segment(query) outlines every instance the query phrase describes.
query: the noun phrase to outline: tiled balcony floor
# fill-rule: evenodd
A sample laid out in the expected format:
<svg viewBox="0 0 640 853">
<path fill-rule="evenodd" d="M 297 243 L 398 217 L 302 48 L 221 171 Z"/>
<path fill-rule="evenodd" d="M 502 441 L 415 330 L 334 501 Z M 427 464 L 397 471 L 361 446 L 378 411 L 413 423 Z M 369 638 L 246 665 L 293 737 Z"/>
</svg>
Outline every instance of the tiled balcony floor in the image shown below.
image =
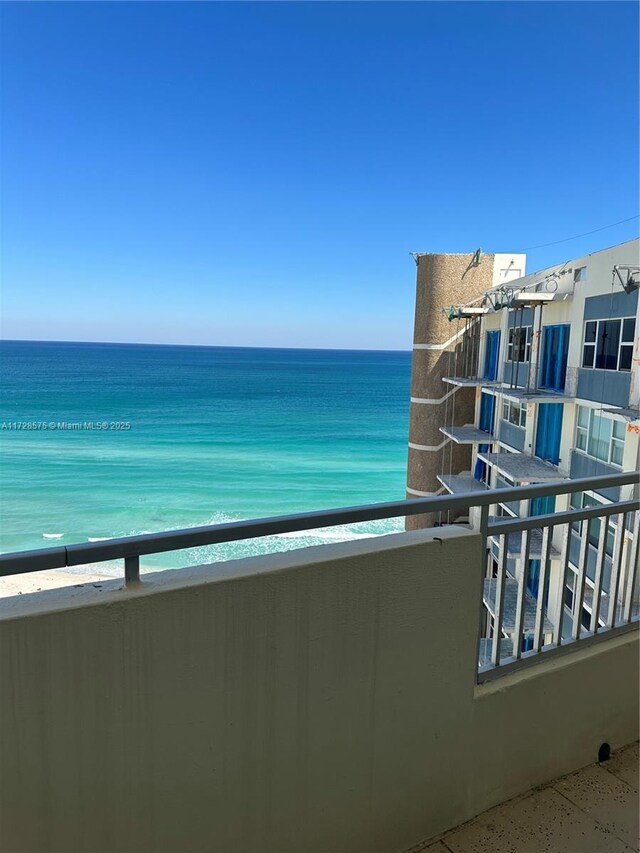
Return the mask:
<svg viewBox="0 0 640 853">
<path fill-rule="evenodd" d="M 608 762 L 592 765 L 487 811 L 471 821 L 448 832 L 437 841 L 426 842 L 413 848 L 411 853 L 522 853 L 628 853 L 639 850 L 639 793 L 638 742 L 615 753 Z"/>
</svg>

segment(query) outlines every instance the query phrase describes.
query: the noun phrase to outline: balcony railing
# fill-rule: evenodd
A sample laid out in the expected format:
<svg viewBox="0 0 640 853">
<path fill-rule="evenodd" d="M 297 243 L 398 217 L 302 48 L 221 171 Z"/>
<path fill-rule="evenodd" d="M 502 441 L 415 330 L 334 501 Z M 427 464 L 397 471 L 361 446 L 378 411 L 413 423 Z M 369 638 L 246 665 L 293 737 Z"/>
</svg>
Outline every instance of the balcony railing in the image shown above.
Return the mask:
<svg viewBox="0 0 640 853">
<path fill-rule="evenodd" d="M 478 680 L 482 682 L 616 634 L 639 628 L 638 570 L 640 535 L 639 471 L 511 488 L 508 495 L 513 502 L 625 486 L 633 493 L 631 499 L 543 515 L 504 519 L 491 513 L 505 497 L 504 490 L 477 491 L 237 522 L 1 555 L 0 577 L 123 559 L 125 585 L 140 584 L 140 556 L 311 529 L 437 512 L 442 517 L 470 516 L 482 536 L 477 558 L 479 601 L 483 618 L 478 643 Z M 576 524 L 580 524 L 578 556 L 573 548 Z M 590 535 L 599 526 L 596 547 Z"/>
</svg>

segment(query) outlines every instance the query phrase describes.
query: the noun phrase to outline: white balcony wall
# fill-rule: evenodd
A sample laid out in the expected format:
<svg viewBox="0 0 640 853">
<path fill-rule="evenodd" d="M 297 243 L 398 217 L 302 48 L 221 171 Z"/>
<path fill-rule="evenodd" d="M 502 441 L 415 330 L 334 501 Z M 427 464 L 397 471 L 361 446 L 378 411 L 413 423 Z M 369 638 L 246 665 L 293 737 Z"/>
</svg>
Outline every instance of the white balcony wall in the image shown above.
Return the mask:
<svg viewBox="0 0 640 853">
<path fill-rule="evenodd" d="M 6 604 L 0 623 L 0 848 L 9 851 L 232 853 L 253 851 L 363 853 L 400 851 L 523 791 L 594 761 L 602 741 L 617 749 L 637 737 L 638 700 L 637 633 L 607 641 L 479 687 L 474 682 L 481 579 L 479 534 L 453 527 L 418 531 L 147 577 L 137 591 L 107 585 L 22 596 Z"/>
</svg>

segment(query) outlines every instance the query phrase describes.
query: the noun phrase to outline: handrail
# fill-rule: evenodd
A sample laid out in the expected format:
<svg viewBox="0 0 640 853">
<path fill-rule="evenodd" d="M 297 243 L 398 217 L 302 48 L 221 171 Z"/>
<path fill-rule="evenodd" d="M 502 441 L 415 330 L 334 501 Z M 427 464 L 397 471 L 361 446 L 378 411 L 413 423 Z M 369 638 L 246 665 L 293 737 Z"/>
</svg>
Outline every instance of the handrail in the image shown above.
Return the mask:
<svg viewBox="0 0 640 853">
<path fill-rule="evenodd" d="M 135 580 L 137 576 L 137 562 L 140 556 L 195 547 L 344 524 L 350 524 L 390 518 L 489 506 L 506 500 L 500 495 L 507 491 L 509 502 L 533 498 L 607 488 L 638 483 L 640 471 L 630 472 L 571 480 L 566 479 L 545 483 L 454 495 L 434 496 L 382 503 L 227 523 L 112 539 L 98 543 L 84 543 L 0 555 L 0 577 L 122 558 L 129 562 L 127 577 Z M 526 520 L 520 519 L 520 526 Z"/>
<path fill-rule="evenodd" d="M 488 534 L 493 536 L 552 526 L 559 526 L 563 524 L 590 519 L 605 517 L 626 512 L 632 512 L 640 508 L 638 499 L 608 504 L 592 506 L 581 509 L 576 509 L 563 512 L 542 515 L 512 518 L 489 523 L 487 529 Z"/>
</svg>

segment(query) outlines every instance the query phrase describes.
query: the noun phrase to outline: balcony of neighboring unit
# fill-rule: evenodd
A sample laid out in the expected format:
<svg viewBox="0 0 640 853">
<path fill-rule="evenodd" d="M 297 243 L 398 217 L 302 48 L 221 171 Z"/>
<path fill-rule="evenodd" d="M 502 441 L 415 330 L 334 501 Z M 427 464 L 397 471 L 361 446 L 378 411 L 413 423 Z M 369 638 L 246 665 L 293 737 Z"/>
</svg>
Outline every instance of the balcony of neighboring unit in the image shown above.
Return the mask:
<svg viewBox="0 0 640 853">
<path fill-rule="evenodd" d="M 499 380 L 489 380 L 485 378 L 477 376 L 470 377 L 464 376 L 454 376 L 452 377 L 444 377 L 442 381 L 449 384 L 460 387 L 495 387 L 502 384 Z"/>
<path fill-rule="evenodd" d="M 556 300 L 556 293 L 530 291 L 524 290 L 514 292 L 510 307 L 514 308 L 527 307 L 534 307 Z"/>
<path fill-rule="evenodd" d="M 486 444 L 496 440 L 491 433 L 480 429 L 473 425 L 466 425 L 462 426 L 447 426 L 439 428 L 441 433 L 457 444 Z"/>
<path fill-rule="evenodd" d="M 488 313 L 490 309 L 488 305 L 484 306 L 478 305 L 472 305 L 466 306 L 450 306 L 444 309 L 445 314 L 450 321 L 461 319 L 475 319 Z"/>
<path fill-rule="evenodd" d="M 523 286 L 519 287 L 509 284 L 504 284 L 487 292 L 486 297 L 494 310 L 524 308 L 528 307 L 533 308 L 555 301 L 564 301 L 573 297 L 574 285 L 570 270 L 564 270 L 560 269 L 541 278 L 534 278 Z"/>
<path fill-rule="evenodd" d="M 507 559 L 517 559 L 521 558 L 523 531 L 510 532 L 506 538 L 507 544 Z M 535 528 L 531 530 L 529 541 L 529 559 L 541 559 L 543 555 L 542 546 L 542 528 Z M 560 551 L 552 544 L 550 547 L 550 558 L 555 559 L 560 557 Z M 491 523 L 498 523 L 506 520 L 505 517 L 494 517 L 490 519 Z M 498 536 L 493 536 L 492 539 L 498 545 Z"/>
<path fill-rule="evenodd" d="M 504 384 L 501 388 L 493 389 L 494 393 L 500 393 L 503 397 L 529 403 L 567 403 L 574 402 L 575 398 L 567 394 L 544 388 L 527 388 L 511 387 Z"/>
<path fill-rule="evenodd" d="M 532 483 L 538 483 L 555 480 L 567 479 L 566 475 L 561 475 L 557 467 L 536 457 L 522 453 L 478 453 L 478 459 L 495 468 L 501 474 L 517 485 Z"/>
<path fill-rule="evenodd" d="M 518 581 L 507 576 L 504 580 L 502 619 L 502 632 L 509 634 L 516 632 L 516 619 L 518 604 L 518 593 L 520 585 Z M 536 607 L 537 601 L 527 588 L 524 595 L 522 629 L 525 633 L 534 631 L 536 624 Z M 483 595 L 483 601 L 489 613 L 495 618 L 497 613 L 496 602 L 498 580 L 493 578 L 484 580 Z M 546 616 L 543 622 L 543 633 L 547 634 L 553 631 L 554 626 Z"/>
<path fill-rule="evenodd" d="M 619 409 L 629 409 L 629 401 L 632 387 L 631 383 L 632 377 L 631 372 L 625 371 L 606 370 L 590 368 L 577 368 L 577 382 L 575 395 L 576 399 L 608 405 L 608 407 Z"/>
<path fill-rule="evenodd" d="M 630 423 L 634 423 L 640 421 L 640 408 L 609 407 L 611 408 L 604 408 L 603 412 L 621 417 Z"/>
<path fill-rule="evenodd" d="M 485 492 L 488 488 L 485 483 L 474 478 L 470 470 L 456 474 L 451 474 L 437 475 L 437 479 L 446 490 L 452 494 L 468 494 L 476 492 Z"/>
</svg>

